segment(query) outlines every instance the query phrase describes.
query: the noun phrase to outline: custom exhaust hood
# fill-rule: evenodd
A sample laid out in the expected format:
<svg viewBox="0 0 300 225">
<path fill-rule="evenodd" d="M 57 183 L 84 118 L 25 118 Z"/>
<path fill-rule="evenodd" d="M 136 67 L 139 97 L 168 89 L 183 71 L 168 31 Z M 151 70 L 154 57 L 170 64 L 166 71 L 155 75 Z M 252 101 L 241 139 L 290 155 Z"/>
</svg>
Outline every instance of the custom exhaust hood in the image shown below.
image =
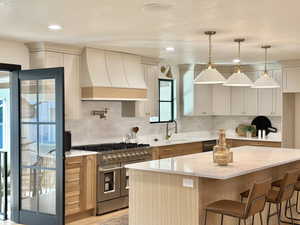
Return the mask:
<svg viewBox="0 0 300 225">
<path fill-rule="evenodd" d="M 81 100 L 101 100 L 138 101 L 147 100 L 147 88 L 144 77 L 141 61 L 141 57 L 135 55 L 89 48 L 85 48 L 82 55 L 81 78 Z"/>
</svg>

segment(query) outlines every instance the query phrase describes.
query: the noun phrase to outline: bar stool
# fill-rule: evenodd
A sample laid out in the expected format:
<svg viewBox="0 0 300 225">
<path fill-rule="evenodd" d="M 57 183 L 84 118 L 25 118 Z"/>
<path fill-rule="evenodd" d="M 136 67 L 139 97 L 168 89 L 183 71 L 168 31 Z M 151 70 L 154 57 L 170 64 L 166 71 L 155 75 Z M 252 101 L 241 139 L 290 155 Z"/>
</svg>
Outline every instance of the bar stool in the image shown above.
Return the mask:
<svg viewBox="0 0 300 225">
<path fill-rule="evenodd" d="M 221 225 L 223 225 L 223 221 L 224 215 L 237 218 L 239 219 L 239 225 L 241 220 L 244 220 L 244 224 L 246 225 L 246 219 L 252 216 L 254 222 L 254 216 L 259 213 L 261 225 L 263 225 L 262 215 L 261 213 L 264 209 L 266 201 L 267 194 L 270 189 L 272 181 L 268 180 L 263 182 L 253 184 L 253 185 L 249 193 L 249 196 L 246 204 L 236 201 L 226 200 L 222 200 L 214 202 L 206 206 L 205 211 L 205 225 L 207 220 L 207 212 L 212 212 L 221 215 Z"/>
<path fill-rule="evenodd" d="M 300 214 L 300 212 L 298 208 L 299 206 L 299 200 L 300 184 L 300 178 L 298 175 L 298 181 L 295 185 L 294 190 L 295 190 L 297 194 L 296 199 L 296 203 L 289 205 L 289 207 L 286 203 L 285 210 L 285 217 L 288 219 L 292 220 L 292 219 L 291 217 L 287 216 L 287 213 L 288 209 L 289 209 L 293 207 L 297 207 L 295 208 L 296 213 Z M 273 182 L 272 185 L 274 187 L 280 188 L 281 180 L 280 180 Z M 300 221 L 300 219 L 294 218 L 293 219 L 294 220 Z"/>
<path fill-rule="evenodd" d="M 289 206 L 291 216 L 292 224 L 294 224 L 294 221 L 291 208 L 291 199 L 294 192 L 295 185 L 298 179 L 299 171 L 300 170 L 292 170 L 287 172 L 286 173 L 283 179 L 279 181 L 279 190 L 270 190 L 268 194 L 267 195 L 267 203 L 269 203 L 267 219 L 267 225 L 269 225 L 269 221 L 272 216 L 276 216 L 277 215 L 278 220 L 278 224 L 280 225 L 280 222 L 288 223 L 286 221 L 282 221 L 281 218 L 281 210 L 283 201 L 288 203 L 290 207 Z M 271 207 L 271 203 L 276 205 L 276 213 L 270 214 Z M 242 200 L 249 195 L 249 191 L 246 191 L 242 193 L 241 192 L 241 196 Z"/>
</svg>

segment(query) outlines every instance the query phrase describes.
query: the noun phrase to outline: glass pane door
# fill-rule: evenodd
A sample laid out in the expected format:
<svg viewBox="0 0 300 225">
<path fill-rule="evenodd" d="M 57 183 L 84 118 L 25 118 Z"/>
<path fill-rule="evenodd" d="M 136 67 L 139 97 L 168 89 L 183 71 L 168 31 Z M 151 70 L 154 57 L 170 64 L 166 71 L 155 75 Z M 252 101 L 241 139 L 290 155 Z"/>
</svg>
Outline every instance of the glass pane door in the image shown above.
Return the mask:
<svg viewBox="0 0 300 225">
<path fill-rule="evenodd" d="M 14 78 L 14 86 L 17 91 L 18 100 L 19 104 L 15 106 L 20 113 L 18 117 L 15 114 L 15 118 L 19 121 L 15 129 L 19 128 L 19 133 L 18 137 L 13 137 L 19 140 L 19 145 L 14 145 L 18 150 L 19 154 L 14 156 L 14 160 L 19 160 L 19 174 L 15 174 L 14 179 L 18 179 L 17 183 L 19 187 L 19 191 L 14 189 L 18 194 L 19 198 L 19 204 L 16 200 L 18 215 L 18 222 L 24 224 L 33 225 L 37 224 L 52 225 L 58 225 L 63 224 L 64 210 L 64 206 L 63 179 L 64 175 L 63 168 L 63 134 L 64 130 L 63 101 L 63 68 L 22 71 L 18 72 L 18 78 Z"/>
</svg>

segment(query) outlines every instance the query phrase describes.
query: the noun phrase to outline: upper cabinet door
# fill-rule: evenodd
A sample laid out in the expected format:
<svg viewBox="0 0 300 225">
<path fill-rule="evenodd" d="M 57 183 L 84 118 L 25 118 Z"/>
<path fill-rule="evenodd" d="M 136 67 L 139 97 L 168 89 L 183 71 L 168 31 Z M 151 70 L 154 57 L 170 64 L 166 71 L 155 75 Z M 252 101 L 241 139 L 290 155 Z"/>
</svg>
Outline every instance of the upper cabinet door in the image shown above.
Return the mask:
<svg viewBox="0 0 300 225">
<path fill-rule="evenodd" d="M 141 58 L 140 56 L 125 54 L 123 56 L 124 61 L 124 65 L 126 77 L 130 88 L 147 88 L 146 86 L 141 63 Z"/>
<path fill-rule="evenodd" d="M 245 92 L 246 87 L 232 87 L 231 90 L 231 102 L 234 104 L 231 104 L 231 114 L 234 115 L 241 115 L 245 114 L 245 106 L 244 102 Z"/>
<path fill-rule="evenodd" d="M 258 92 L 258 113 L 261 115 L 269 116 L 273 114 L 273 101 L 274 103 L 273 96 L 273 90 L 271 89 L 259 89 Z M 264 71 L 258 71 L 257 73 L 257 77 L 261 76 L 263 72 Z M 269 71 L 269 75 L 272 76 L 272 71 Z"/>
<path fill-rule="evenodd" d="M 273 78 L 277 81 L 281 88 L 273 89 L 273 115 L 280 116 L 282 115 L 282 71 L 280 70 L 274 70 L 273 73 Z"/>
<path fill-rule="evenodd" d="M 221 84 L 217 84 L 213 85 L 213 114 L 216 115 L 230 115 L 231 113 L 231 88 L 229 87 L 224 86 Z"/>
<path fill-rule="evenodd" d="M 199 115 L 211 115 L 212 111 L 212 87 L 211 85 L 199 84 L 191 84 L 194 85 L 194 112 L 193 114 L 194 116 Z"/>
<path fill-rule="evenodd" d="M 283 92 L 286 93 L 293 93 L 300 92 L 300 67 L 297 67 L 293 68 L 285 68 L 283 74 Z"/>
<path fill-rule="evenodd" d="M 129 87 L 128 82 L 126 78 L 123 60 L 122 54 L 121 53 L 111 52 L 107 52 L 105 53 L 106 59 L 106 63 L 109 77 L 111 81 L 112 87 L 128 88 Z"/>
<path fill-rule="evenodd" d="M 45 66 L 46 68 L 59 67 L 63 67 L 64 65 L 63 53 L 50 52 L 46 52 L 46 61 Z"/>
<path fill-rule="evenodd" d="M 258 90 L 254 88 L 246 87 L 248 88 L 244 88 L 244 110 L 246 115 L 257 115 L 258 111 Z M 256 72 L 247 72 L 246 75 L 254 82 L 256 79 Z"/>
</svg>

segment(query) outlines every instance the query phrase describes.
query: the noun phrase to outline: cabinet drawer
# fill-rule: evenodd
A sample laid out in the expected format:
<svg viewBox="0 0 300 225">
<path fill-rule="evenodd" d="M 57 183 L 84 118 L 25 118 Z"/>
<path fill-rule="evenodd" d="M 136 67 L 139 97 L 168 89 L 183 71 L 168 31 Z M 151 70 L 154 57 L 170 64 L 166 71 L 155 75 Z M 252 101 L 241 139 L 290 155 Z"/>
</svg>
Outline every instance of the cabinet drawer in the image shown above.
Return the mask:
<svg viewBox="0 0 300 225">
<path fill-rule="evenodd" d="M 181 144 L 165 146 L 159 147 L 159 158 L 165 158 L 174 157 L 182 155 L 192 154 L 199 153 L 203 151 L 203 144 L 199 142 L 197 142 L 193 143 Z"/>
<path fill-rule="evenodd" d="M 74 214 L 80 212 L 80 204 L 78 203 L 70 205 L 66 205 L 65 210 L 65 214 L 68 215 Z"/>
<path fill-rule="evenodd" d="M 71 157 L 67 158 L 65 162 L 66 162 L 66 166 L 70 166 L 78 164 L 81 164 L 83 159 L 83 157 Z"/>
</svg>

